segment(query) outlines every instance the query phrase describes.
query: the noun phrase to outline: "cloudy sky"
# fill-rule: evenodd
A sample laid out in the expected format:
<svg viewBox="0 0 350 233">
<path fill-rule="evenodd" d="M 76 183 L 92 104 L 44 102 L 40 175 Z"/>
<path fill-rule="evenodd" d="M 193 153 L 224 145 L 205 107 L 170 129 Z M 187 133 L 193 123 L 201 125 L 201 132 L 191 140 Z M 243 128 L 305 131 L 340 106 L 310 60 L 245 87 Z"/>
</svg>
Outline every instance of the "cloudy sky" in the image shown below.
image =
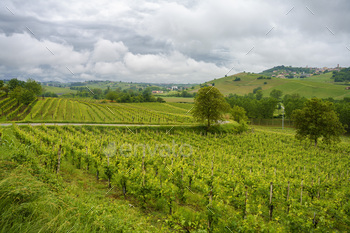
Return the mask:
<svg viewBox="0 0 350 233">
<path fill-rule="evenodd" d="M 350 0 L 311 0 L 307 1 L 279 0 L 260 1 L 256 0 L 179 0 L 175 1 L 159 0 L 140 1 L 136 0 L 101 0 L 95 1 L 77 0 L 73 1 L 63 0 L 58 1 L 46 0 L 6 0 L 0 2 L 0 79 L 18 78 L 25 79 L 30 77 L 42 81 L 64 81 L 103 80 L 174 83 L 198 83 L 221 77 L 228 73 L 233 74 L 244 71 L 259 72 L 278 65 L 334 67 L 338 64 L 344 67 L 350 66 Z"/>
</svg>

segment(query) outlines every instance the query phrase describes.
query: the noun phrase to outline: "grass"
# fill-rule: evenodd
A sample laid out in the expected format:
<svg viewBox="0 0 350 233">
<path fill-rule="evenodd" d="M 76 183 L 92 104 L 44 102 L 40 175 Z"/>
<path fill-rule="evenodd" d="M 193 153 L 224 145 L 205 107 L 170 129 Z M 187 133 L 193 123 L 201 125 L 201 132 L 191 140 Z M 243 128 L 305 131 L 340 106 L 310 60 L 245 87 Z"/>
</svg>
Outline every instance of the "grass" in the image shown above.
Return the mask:
<svg viewBox="0 0 350 233">
<path fill-rule="evenodd" d="M 194 98 L 177 97 L 176 97 L 162 97 L 166 102 L 173 103 L 192 103 L 194 102 Z"/>
<path fill-rule="evenodd" d="M 298 78 L 292 79 L 270 78 L 272 79 L 257 79 L 261 74 L 242 73 L 210 81 L 206 83 L 215 83 L 215 87 L 219 89 L 224 95 L 233 94 L 243 95 L 251 93 L 256 88 L 261 86 L 264 96 L 268 96 L 273 89 L 278 89 L 283 91 L 283 95 L 297 93 L 307 98 L 317 97 L 322 98 L 326 98 L 331 97 L 335 99 L 341 99 L 345 97 L 350 97 L 350 90 L 345 90 L 345 86 L 336 83 L 331 79 L 332 73 L 328 73 L 309 77 L 302 79 Z M 198 91 L 199 86 L 196 86 L 195 90 L 191 91 Z M 238 77 L 242 81 L 234 81 Z"/>
<path fill-rule="evenodd" d="M 76 90 L 72 90 L 68 88 L 57 87 L 49 86 L 43 86 L 43 87 L 45 90 L 45 92 L 50 92 L 54 93 L 58 95 L 69 94 L 76 94 L 77 92 Z"/>
<path fill-rule="evenodd" d="M 156 232 L 164 227 L 158 224 L 155 215 L 151 218 L 133 203 L 116 197 L 116 189 L 109 192 L 105 180 L 96 181 L 96 178 L 82 170 L 75 169 L 72 165 L 63 159 L 61 172 L 59 176 L 42 168 L 40 164 L 36 159 L 29 146 L 20 144 L 12 133 L 11 128 L 4 128 L 4 137 L 1 142 L 0 149 L 0 232 L 124 232 Z"/>
</svg>

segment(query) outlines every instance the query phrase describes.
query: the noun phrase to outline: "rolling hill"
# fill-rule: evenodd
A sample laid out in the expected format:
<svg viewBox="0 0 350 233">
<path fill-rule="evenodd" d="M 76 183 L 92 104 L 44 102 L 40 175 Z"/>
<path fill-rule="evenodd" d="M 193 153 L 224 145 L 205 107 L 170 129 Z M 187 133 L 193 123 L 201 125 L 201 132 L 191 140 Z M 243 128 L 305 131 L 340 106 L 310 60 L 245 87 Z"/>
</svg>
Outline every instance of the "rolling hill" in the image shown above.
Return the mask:
<svg viewBox="0 0 350 233">
<path fill-rule="evenodd" d="M 297 78 L 291 79 L 274 78 L 268 79 L 258 79 L 262 74 L 246 73 L 241 73 L 206 82 L 205 84 L 210 84 L 214 83 L 215 87 L 219 89 L 224 95 L 234 94 L 243 95 L 250 93 L 252 93 L 255 88 L 261 87 L 263 92 L 264 96 L 268 96 L 273 89 L 278 89 L 283 91 L 283 95 L 297 93 L 308 98 L 316 97 L 323 98 L 327 98 L 331 97 L 335 99 L 341 99 L 345 97 L 350 97 L 350 90 L 345 89 L 346 85 L 340 84 L 335 84 L 331 78 L 332 72 L 301 79 Z M 192 92 L 196 92 L 200 87 L 198 84 Z M 235 81 L 238 77 L 241 81 Z"/>
</svg>

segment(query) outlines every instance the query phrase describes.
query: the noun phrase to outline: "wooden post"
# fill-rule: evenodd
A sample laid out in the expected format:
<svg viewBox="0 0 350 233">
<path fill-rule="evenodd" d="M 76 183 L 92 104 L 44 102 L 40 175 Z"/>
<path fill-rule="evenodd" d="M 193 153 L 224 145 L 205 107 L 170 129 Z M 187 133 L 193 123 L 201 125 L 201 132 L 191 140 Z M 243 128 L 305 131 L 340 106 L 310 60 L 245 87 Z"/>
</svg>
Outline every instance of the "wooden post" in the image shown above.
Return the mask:
<svg viewBox="0 0 350 233">
<path fill-rule="evenodd" d="M 303 185 L 303 178 L 301 181 L 301 190 L 300 201 L 301 206 L 302 204 L 302 199 Z"/>
<path fill-rule="evenodd" d="M 270 220 L 272 219 L 273 211 L 272 199 L 273 193 L 273 182 L 271 182 L 270 185 L 270 195 L 269 206 L 270 204 L 269 208 L 270 208 L 269 212 Z"/>
<path fill-rule="evenodd" d="M 318 193 L 317 196 L 319 201 L 320 197 L 320 177 L 318 177 L 318 187 L 319 185 L 318 189 Z"/>
<path fill-rule="evenodd" d="M 288 181 L 287 194 L 286 203 L 287 201 L 287 213 L 289 213 L 289 202 L 288 204 L 289 198 L 290 185 L 290 181 Z"/>
<path fill-rule="evenodd" d="M 143 186 L 145 186 L 145 166 L 144 159 L 145 161 L 145 157 L 143 154 L 142 161 L 142 165 L 143 179 Z"/>
<path fill-rule="evenodd" d="M 59 172 L 60 168 L 61 152 L 61 145 L 59 145 L 58 154 L 58 156 L 57 169 L 56 174 L 60 173 Z"/>
<path fill-rule="evenodd" d="M 246 189 L 245 194 L 245 204 L 244 215 L 244 219 L 246 217 L 247 213 L 246 207 L 247 205 L 247 191 L 248 187 L 246 185 L 245 187 L 245 191 Z"/>
<path fill-rule="evenodd" d="M 88 148 L 86 145 L 86 154 L 87 158 L 86 156 L 87 160 L 87 172 L 89 169 L 89 161 L 90 163 L 88 156 Z"/>
</svg>

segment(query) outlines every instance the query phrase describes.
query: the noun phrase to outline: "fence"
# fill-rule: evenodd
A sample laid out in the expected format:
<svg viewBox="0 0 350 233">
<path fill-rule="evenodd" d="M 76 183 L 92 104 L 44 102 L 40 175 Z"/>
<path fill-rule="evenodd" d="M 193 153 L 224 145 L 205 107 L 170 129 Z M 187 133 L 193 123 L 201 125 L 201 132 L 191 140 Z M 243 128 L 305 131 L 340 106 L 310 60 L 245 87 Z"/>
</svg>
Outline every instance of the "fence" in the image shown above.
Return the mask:
<svg viewBox="0 0 350 233">
<path fill-rule="evenodd" d="M 282 128 L 282 120 L 281 118 L 263 119 L 252 119 L 254 118 L 250 119 L 250 123 L 253 125 L 271 126 L 281 126 Z M 284 126 L 287 127 L 293 127 L 293 121 L 289 119 L 284 119 Z"/>
</svg>

